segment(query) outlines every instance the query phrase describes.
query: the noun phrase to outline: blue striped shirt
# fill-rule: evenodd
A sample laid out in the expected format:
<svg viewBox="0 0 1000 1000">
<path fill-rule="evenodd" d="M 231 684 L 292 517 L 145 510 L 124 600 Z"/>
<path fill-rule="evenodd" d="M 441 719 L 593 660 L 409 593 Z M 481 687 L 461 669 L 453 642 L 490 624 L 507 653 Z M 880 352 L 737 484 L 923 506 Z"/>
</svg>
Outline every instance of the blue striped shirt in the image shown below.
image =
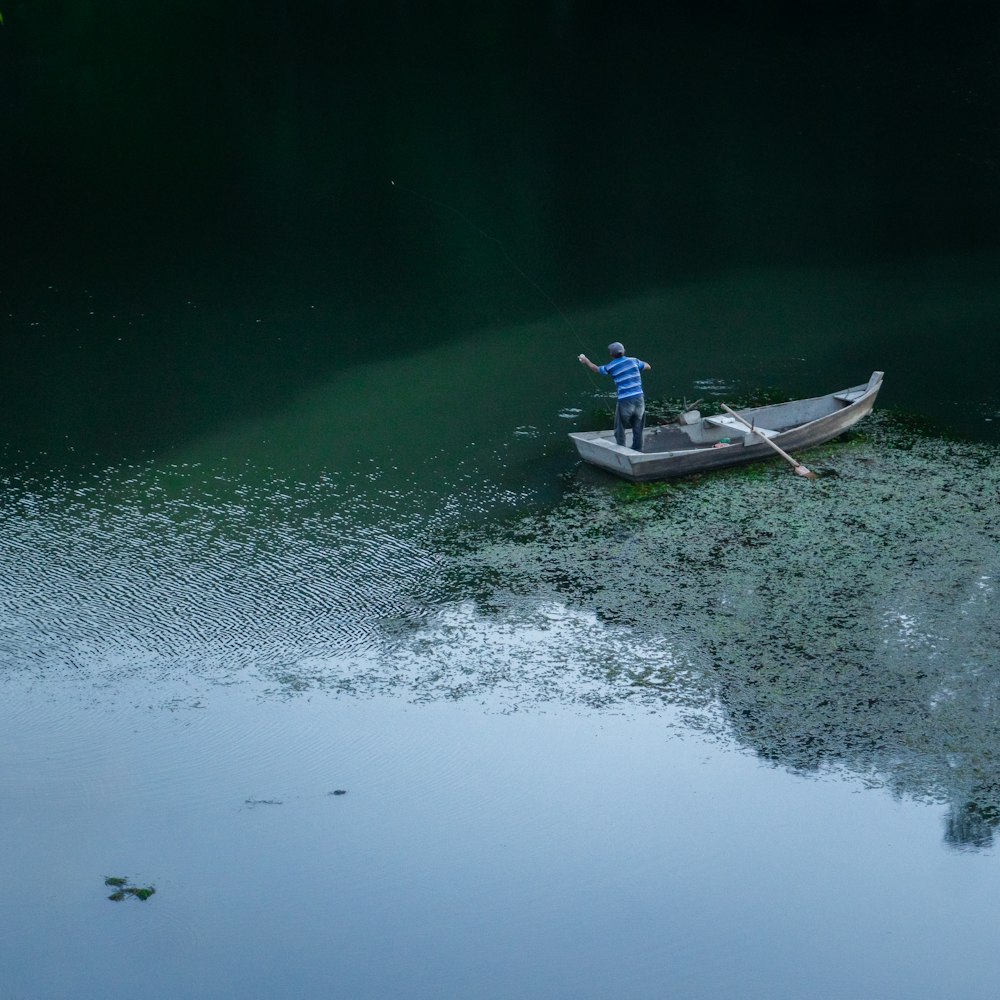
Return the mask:
<svg viewBox="0 0 1000 1000">
<path fill-rule="evenodd" d="M 624 356 L 615 359 L 598 369 L 601 374 L 613 376 L 617 390 L 617 398 L 622 399 L 643 395 L 641 376 L 645 363 L 635 358 Z"/>
</svg>

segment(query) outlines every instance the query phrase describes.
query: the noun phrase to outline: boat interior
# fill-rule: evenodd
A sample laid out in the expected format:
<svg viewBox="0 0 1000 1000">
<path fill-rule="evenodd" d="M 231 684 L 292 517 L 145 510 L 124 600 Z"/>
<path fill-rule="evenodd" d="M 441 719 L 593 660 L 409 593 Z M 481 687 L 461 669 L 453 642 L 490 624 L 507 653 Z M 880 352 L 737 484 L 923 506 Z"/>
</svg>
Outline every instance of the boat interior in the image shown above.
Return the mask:
<svg viewBox="0 0 1000 1000">
<path fill-rule="evenodd" d="M 719 445 L 760 443 L 758 435 L 762 434 L 770 437 L 837 412 L 851 405 L 867 391 L 867 385 L 824 396 L 736 411 L 753 425 L 755 433 L 747 440 L 751 432 L 739 421 L 726 413 L 703 417 L 698 410 L 691 410 L 679 415 L 677 422 L 646 428 L 642 449 L 644 453 L 670 452 L 700 449 Z"/>
</svg>

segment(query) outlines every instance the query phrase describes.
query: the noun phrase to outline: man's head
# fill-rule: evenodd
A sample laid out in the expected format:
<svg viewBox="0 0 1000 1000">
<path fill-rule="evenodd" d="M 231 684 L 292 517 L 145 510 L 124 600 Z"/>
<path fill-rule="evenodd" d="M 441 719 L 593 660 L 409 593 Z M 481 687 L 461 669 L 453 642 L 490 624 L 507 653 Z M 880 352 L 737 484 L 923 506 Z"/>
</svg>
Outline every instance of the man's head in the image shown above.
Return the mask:
<svg viewBox="0 0 1000 1000">
<path fill-rule="evenodd" d="M 607 346 L 612 358 L 617 358 L 625 355 L 625 347 L 619 342 L 614 342 Z"/>
</svg>

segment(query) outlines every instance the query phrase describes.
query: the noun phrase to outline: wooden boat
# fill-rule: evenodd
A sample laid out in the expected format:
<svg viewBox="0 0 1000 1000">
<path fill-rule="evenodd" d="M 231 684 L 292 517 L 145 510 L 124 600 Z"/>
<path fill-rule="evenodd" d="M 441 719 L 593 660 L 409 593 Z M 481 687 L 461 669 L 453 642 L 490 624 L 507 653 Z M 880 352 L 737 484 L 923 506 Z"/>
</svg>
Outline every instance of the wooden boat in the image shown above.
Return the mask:
<svg viewBox="0 0 1000 1000">
<path fill-rule="evenodd" d="M 775 457 L 776 452 L 761 436 L 767 437 L 785 451 L 793 453 L 831 440 L 854 425 L 871 411 L 882 384 L 883 372 L 875 371 L 866 384 L 835 391 L 823 396 L 734 411 L 753 426 L 753 431 L 728 414 L 703 417 L 696 409 L 681 414 L 675 423 L 646 429 L 641 453 L 628 447 L 631 432 L 627 432 L 625 447 L 616 444 L 612 430 L 570 433 L 581 459 L 631 481 L 646 481 L 678 477 Z"/>
</svg>

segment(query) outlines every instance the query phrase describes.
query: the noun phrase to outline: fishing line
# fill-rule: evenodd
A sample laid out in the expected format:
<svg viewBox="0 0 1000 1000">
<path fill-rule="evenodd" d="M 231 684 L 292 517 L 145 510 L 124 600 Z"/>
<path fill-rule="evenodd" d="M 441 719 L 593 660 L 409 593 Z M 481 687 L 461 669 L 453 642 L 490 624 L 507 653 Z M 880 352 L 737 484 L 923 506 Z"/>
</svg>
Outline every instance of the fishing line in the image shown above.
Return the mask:
<svg viewBox="0 0 1000 1000">
<path fill-rule="evenodd" d="M 555 300 L 534 280 L 522 268 L 511 256 L 501 241 L 478 225 L 460 210 L 449 204 L 425 195 L 408 187 L 399 184 L 394 180 L 390 180 L 391 186 L 431 205 L 449 212 L 458 218 L 485 240 L 494 244 L 508 265 L 542 296 L 551 305 L 573 333 L 581 346 L 585 346 L 577 330 Z M 587 376 L 595 387 L 599 387 L 590 370 L 586 369 Z"/>
</svg>

